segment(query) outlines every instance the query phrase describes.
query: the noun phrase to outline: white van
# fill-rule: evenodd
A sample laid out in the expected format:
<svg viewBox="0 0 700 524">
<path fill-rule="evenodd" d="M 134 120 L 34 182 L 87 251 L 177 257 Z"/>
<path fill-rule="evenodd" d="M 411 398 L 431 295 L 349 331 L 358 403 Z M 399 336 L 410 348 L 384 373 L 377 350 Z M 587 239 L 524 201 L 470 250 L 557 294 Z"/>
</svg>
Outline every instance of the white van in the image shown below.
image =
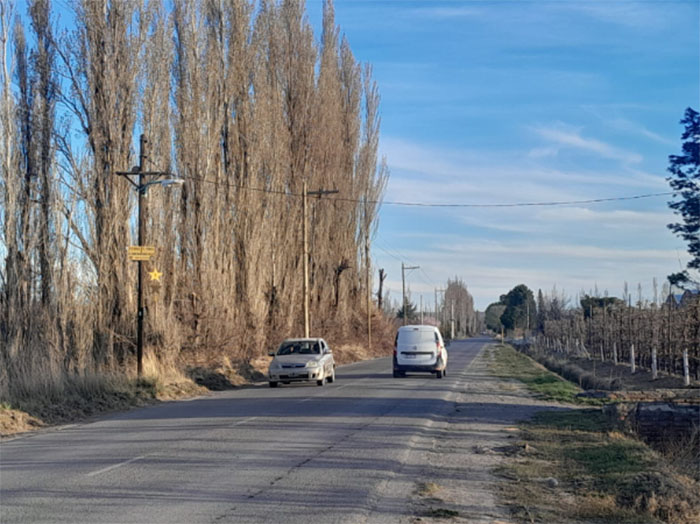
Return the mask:
<svg viewBox="0 0 700 524">
<path fill-rule="evenodd" d="M 407 325 L 399 328 L 396 336 L 393 360 L 393 374 L 394 378 L 405 376 L 406 372 L 426 372 L 435 373 L 438 379 L 446 375 L 447 360 L 448 356 L 442 336 L 438 328 L 430 325 Z"/>
</svg>

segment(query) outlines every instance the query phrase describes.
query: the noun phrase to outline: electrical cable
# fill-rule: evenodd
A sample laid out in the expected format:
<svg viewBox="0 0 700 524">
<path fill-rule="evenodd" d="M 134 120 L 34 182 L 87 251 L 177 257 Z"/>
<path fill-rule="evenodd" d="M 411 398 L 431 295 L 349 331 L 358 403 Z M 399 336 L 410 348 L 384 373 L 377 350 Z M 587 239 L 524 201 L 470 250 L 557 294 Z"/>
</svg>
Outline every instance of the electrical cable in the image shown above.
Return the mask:
<svg viewBox="0 0 700 524">
<path fill-rule="evenodd" d="M 521 207 L 556 206 L 576 205 L 620 201 L 626 201 L 674 195 L 674 192 L 660 192 L 628 196 L 595 198 L 591 199 L 533 202 L 497 203 L 486 203 L 482 204 L 472 203 L 439 203 L 417 202 L 371 200 L 367 201 L 373 204 L 410 207 L 443 208 L 498 208 Z M 244 191 L 251 191 L 290 197 L 301 198 L 303 194 L 286 191 L 235 185 L 224 182 L 218 182 L 199 177 L 182 177 L 186 180 L 197 180 L 206 183 L 225 186 Z M 343 197 L 324 197 L 323 201 L 332 201 L 352 203 L 364 203 L 366 200 Z"/>
</svg>

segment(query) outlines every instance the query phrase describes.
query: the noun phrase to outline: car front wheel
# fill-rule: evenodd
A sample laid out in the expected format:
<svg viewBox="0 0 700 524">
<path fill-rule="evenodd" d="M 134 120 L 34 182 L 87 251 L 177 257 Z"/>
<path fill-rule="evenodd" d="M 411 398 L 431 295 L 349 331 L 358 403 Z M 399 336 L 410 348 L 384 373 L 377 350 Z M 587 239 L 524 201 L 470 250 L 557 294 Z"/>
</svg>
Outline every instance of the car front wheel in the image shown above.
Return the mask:
<svg viewBox="0 0 700 524">
<path fill-rule="evenodd" d="M 278 386 L 278 382 L 274 381 L 270 381 L 269 383 L 269 387 L 273 388 Z"/>
</svg>

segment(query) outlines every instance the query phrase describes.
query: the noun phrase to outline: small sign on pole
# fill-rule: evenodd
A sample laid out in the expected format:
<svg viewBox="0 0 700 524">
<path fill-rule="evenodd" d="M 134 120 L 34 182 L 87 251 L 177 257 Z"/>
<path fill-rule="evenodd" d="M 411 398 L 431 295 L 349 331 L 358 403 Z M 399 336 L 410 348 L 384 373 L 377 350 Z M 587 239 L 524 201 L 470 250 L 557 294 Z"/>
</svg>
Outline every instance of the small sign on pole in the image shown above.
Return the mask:
<svg viewBox="0 0 700 524">
<path fill-rule="evenodd" d="M 150 261 L 151 257 L 155 254 L 156 246 L 128 246 L 128 255 L 130 260 L 135 261 Z"/>
</svg>

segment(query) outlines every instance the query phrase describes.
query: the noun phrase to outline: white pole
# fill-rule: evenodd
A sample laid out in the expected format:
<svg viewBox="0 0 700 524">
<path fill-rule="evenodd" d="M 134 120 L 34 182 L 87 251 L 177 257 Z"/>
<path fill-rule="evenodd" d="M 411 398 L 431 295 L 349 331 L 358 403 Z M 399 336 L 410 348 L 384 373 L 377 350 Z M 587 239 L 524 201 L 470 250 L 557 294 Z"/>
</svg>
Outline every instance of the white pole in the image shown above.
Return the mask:
<svg viewBox="0 0 700 524">
<path fill-rule="evenodd" d="M 632 374 L 636 373 L 635 351 L 635 347 L 634 344 L 631 344 L 630 349 L 630 358 L 631 372 Z"/>
</svg>

